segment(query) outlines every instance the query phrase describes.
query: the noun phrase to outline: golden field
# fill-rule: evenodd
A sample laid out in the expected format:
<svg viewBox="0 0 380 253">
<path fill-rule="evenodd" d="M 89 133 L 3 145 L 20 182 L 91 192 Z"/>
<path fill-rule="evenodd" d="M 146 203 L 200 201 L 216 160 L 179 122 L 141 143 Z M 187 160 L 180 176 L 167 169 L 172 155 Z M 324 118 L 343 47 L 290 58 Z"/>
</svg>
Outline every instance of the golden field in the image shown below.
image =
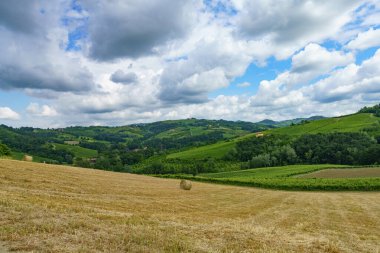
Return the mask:
<svg viewBox="0 0 380 253">
<path fill-rule="evenodd" d="M 292 192 L 220 185 L 193 182 L 193 190 L 187 191 L 179 189 L 179 180 L 157 178 L 87 169 L 5 160 L 0 160 L 0 245 L 0 250 L 35 252 L 380 252 L 380 192 Z"/>
</svg>

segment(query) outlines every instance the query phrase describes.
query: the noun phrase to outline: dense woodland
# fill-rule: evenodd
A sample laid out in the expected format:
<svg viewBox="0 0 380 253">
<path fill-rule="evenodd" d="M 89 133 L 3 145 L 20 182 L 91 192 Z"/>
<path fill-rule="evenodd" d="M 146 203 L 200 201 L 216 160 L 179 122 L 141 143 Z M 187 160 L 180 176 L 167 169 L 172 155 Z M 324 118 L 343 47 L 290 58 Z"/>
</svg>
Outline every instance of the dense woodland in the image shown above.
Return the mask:
<svg viewBox="0 0 380 253">
<path fill-rule="evenodd" d="M 316 117 L 309 119 L 297 119 L 293 121 L 276 122 L 267 120 L 261 123 L 237 122 L 218 120 L 199 120 L 193 119 L 157 122 L 148 124 L 138 124 L 121 127 L 70 127 L 62 129 L 39 129 L 27 127 L 13 128 L 0 125 L 0 156 L 11 156 L 17 153 L 27 154 L 38 157 L 43 161 L 50 163 L 67 164 L 73 164 L 77 166 L 117 171 L 153 174 L 169 174 L 180 173 L 195 174 L 207 172 L 299 164 L 326 164 L 367 165 L 380 164 L 380 133 L 378 123 L 359 132 L 306 134 L 300 136 L 273 134 L 269 134 L 262 137 L 253 137 L 240 140 L 222 159 L 207 158 L 194 160 L 176 159 L 167 159 L 166 155 L 170 153 L 228 140 L 251 133 L 257 132 L 285 125 L 300 125 L 307 124 L 312 120 L 317 120 L 322 117 Z M 380 105 L 362 108 L 359 113 L 372 113 L 375 117 L 380 117 Z M 65 145 L 65 141 L 77 141 L 77 146 Z"/>
<path fill-rule="evenodd" d="M 236 148 L 229 157 L 245 163 L 243 167 L 250 168 L 289 165 L 296 164 L 334 164 L 357 165 L 367 165 L 380 163 L 380 145 L 375 138 L 370 136 L 366 133 L 330 133 L 326 134 L 304 135 L 295 139 L 290 139 L 286 136 L 268 136 L 260 138 L 253 138 L 238 143 Z"/>
</svg>

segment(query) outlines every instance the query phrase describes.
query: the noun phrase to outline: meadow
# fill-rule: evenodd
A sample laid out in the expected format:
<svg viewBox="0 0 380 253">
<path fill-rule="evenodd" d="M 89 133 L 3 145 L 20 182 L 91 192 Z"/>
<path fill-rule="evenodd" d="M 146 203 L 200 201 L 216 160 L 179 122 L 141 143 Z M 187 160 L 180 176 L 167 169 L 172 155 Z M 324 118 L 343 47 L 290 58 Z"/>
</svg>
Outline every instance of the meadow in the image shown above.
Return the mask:
<svg viewBox="0 0 380 253">
<path fill-rule="evenodd" d="M 222 158 L 226 154 L 235 146 L 237 142 L 249 138 L 254 137 L 256 133 L 251 133 L 240 137 L 229 140 L 222 141 L 212 144 L 199 147 L 193 148 L 180 152 L 172 153 L 167 156 L 168 159 L 182 159 L 186 160 L 191 159 L 200 159 L 209 158 L 209 157 L 218 159 Z"/>
<path fill-rule="evenodd" d="M 266 131 L 266 133 L 275 134 L 298 136 L 305 134 L 329 133 L 336 132 L 358 132 L 366 128 L 371 127 L 375 125 L 379 126 L 379 118 L 369 113 L 360 113 L 356 114 L 338 117 L 332 118 L 328 118 L 310 122 L 305 124 L 301 124 L 287 127 L 274 129 Z"/>
<path fill-rule="evenodd" d="M 46 252 L 378 252 L 380 248 L 380 192 L 314 192 L 280 191 L 194 182 L 191 191 L 179 190 L 179 180 L 156 178 L 152 177 L 79 168 L 6 160 L 0 160 L 0 245 L 9 251 Z"/>
<path fill-rule="evenodd" d="M 98 155 L 98 151 L 96 150 L 85 148 L 78 146 L 62 144 L 54 143 L 54 147 L 59 150 L 66 150 L 71 152 L 76 156 L 74 157 L 87 158 L 92 158 L 97 156 Z"/>
<path fill-rule="evenodd" d="M 257 187 L 273 189 L 292 190 L 299 190 L 330 191 L 380 191 L 380 177 L 373 177 L 369 176 L 365 177 L 343 178 L 319 178 L 313 177 L 309 178 L 305 177 L 294 177 L 298 175 L 308 175 L 308 173 L 334 168 L 339 168 L 342 170 L 350 170 L 353 168 L 342 165 L 334 165 L 325 164 L 321 165 L 295 165 L 276 167 L 259 168 L 253 169 L 215 173 L 200 174 L 196 176 L 184 175 L 162 175 L 159 177 L 178 178 L 184 178 L 199 181 L 233 185 Z"/>
</svg>

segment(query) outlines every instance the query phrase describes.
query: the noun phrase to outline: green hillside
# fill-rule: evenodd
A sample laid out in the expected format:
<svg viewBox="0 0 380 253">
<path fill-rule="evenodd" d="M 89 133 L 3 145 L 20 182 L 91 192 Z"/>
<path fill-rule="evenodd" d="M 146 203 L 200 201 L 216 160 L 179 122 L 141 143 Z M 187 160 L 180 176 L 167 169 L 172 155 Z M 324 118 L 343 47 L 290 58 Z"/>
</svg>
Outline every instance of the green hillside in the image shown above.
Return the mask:
<svg viewBox="0 0 380 253">
<path fill-rule="evenodd" d="M 282 128 L 274 129 L 265 132 L 268 134 L 277 134 L 297 136 L 305 134 L 329 133 L 336 132 L 358 132 L 364 129 L 372 126 L 379 123 L 380 118 L 376 117 L 372 114 L 368 113 L 360 113 L 356 114 L 333 118 L 328 118 L 310 122 L 309 123 L 296 125 Z"/>
<path fill-rule="evenodd" d="M 16 128 L 0 125 L 0 142 L 8 146 L 18 159 L 24 154 L 29 154 L 36 158 L 41 157 L 43 161 L 58 163 L 72 164 L 80 158 L 84 158 L 82 166 L 92 166 L 99 169 L 128 170 L 129 166 L 137 164 L 153 156 L 194 147 L 198 147 L 223 141 L 246 135 L 250 133 L 268 129 L 268 127 L 257 123 L 238 121 L 212 120 L 189 118 L 191 119 L 173 120 L 113 127 L 107 126 L 92 126 L 86 127 L 76 126 L 54 129 L 44 129 L 29 127 Z M 87 163 L 87 158 L 98 158 L 95 163 Z M 72 147 L 69 142 L 77 144 Z"/>
<path fill-rule="evenodd" d="M 74 157 L 86 158 L 90 158 L 95 157 L 98 155 L 98 151 L 86 148 L 82 148 L 84 147 L 70 145 L 60 144 L 54 143 L 56 144 L 53 144 L 56 149 L 61 150 L 65 150 L 71 152 L 76 156 Z"/>
<path fill-rule="evenodd" d="M 358 132 L 367 129 L 374 128 L 380 130 L 379 124 L 380 118 L 376 117 L 370 113 L 360 113 L 339 117 L 322 119 L 281 128 L 270 129 L 263 133 L 267 135 L 271 134 L 280 135 L 299 136 L 305 134 L 327 133 L 340 132 Z M 230 150 L 235 147 L 236 142 L 246 138 L 252 137 L 256 134 L 250 134 L 241 138 L 237 138 L 226 142 L 220 142 L 213 144 L 191 149 L 184 151 L 168 155 L 167 158 L 172 159 L 176 158 L 179 159 L 204 159 L 209 157 L 216 158 L 221 158 Z M 371 131 L 371 133 L 376 133 L 376 131 Z"/>
<path fill-rule="evenodd" d="M 254 137 L 256 133 L 251 133 L 253 134 L 248 134 L 244 136 L 236 138 L 231 140 L 223 141 L 213 144 L 194 148 L 180 152 L 170 154 L 166 157 L 169 159 L 173 159 L 177 158 L 182 159 L 202 159 L 210 157 L 213 158 L 221 158 L 230 150 L 235 146 L 236 142 L 243 140 L 247 138 Z"/>
</svg>

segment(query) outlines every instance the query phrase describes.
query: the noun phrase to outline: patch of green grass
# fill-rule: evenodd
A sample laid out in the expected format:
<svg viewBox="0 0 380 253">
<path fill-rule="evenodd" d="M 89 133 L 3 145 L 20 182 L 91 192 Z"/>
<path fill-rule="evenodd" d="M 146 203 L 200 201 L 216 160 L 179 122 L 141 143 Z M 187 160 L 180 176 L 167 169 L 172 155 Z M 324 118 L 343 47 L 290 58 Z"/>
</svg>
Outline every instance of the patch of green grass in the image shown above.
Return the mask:
<svg viewBox="0 0 380 253">
<path fill-rule="evenodd" d="M 169 159 L 177 159 L 175 158 L 187 160 L 192 159 L 197 159 L 214 158 L 219 159 L 224 157 L 224 155 L 228 153 L 231 149 L 235 147 L 236 143 L 241 140 L 243 140 L 247 138 L 254 137 L 255 135 L 256 134 L 252 133 L 231 140 L 223 141 L 212 144 L 194 148 L 180 152 L 170 154 L 166 157 Z"/>
<path fill-rule="evenodd" d="M 11 158 L 15 160 L 22 160 L 24 156 L 24 153 L 20 152 L 16 152 L 12 151 L 11 154 Z"/>
<path fill-rule="evenodd" d="M 57 162 L 51 159 L 38 156 L 32 156 L 33 158 L 33 162 L 37 162 L 41 163 L 45 162 L 50 163 L 55 163 Z M 21 152 L 16 152 L 12 151 L 11 154 L 11 156 L 9 158 L 13 160 L 17 160 L 22 161 L 24 157 L 25 154 Z"/>
<path fill-rule="evenodd" d="M 320 120 L 310 122 L 305 124 L 297 125 L 281 128 L 269 130 L 264 133 L 271 134 L 276 134 L 298 136 L 305 134 L 329 133 L 336 132 L 358 132 L 379 122 L 380 119 L 372 114 L 366 113 L 359 113 L 361 114 L 356 114 L 333 118 L 328 118 Z"/>
<path fill-rule="evenodd" d="M 252 178 L 275 178 L 288 177 L 300 174 L 304 174 L 312 172 L 319 170 L 333 168 L 344 168 L 349 166 L 343 165 L 321 164 L 316 165 L 293 165 L 273 167 L 260 168 L 243 170 L 237 171 L 214 173 L 200 174 L 200 176 L 208 178 L 243 178 L 247 179 Z"/>
<path fill-rule="evenodd" d="M 74 153 L 75 157 L 88 158 L 96 157 L 98 154 L 97 150 L 96 150 L 85 148 L 78 146 L 68 145 L 64 144 L 60 144 L 54 143 L 56 144 L 52 144 L 56 147 L 55 148 L 69 151 L 73 153 Z"/>
<path fill-rule="evenodd" d="M 325 178 L 294 178 L 293 175 L 303 174 L 329 168 L 343 168 L 349 166 L 339 165 L 330 165 L 297 165 L 278 167 L 274 167 L 227 172 L 202 174 L 198 176 L 180 175 L 165 175 L 160 177 L 175 178 L 182 178 L 191 180 L 225 184 L 256 187 L 287 190 L 312 190 L 335 191 L 339 190 L 350 191 L 380 191 L 380 178 L 341 178 L 337 179 Z"/>
<path fill-rule="evenodd" d="M 170 138 L 182 138 L 187 137 L 204 135 L 209 134 L 215 132 L 219 132 L 223 133 L 223 137 L 226 138 L 233 138 L 247 134 L 248 132 L 244 130 L 228 128 L 224 127 L 202 126 L 182 126 L 184 127 L 180 127 L 174 128 L 160 133 L 154 138 L 161 138 L 159 139 Z"/>
</svg>

